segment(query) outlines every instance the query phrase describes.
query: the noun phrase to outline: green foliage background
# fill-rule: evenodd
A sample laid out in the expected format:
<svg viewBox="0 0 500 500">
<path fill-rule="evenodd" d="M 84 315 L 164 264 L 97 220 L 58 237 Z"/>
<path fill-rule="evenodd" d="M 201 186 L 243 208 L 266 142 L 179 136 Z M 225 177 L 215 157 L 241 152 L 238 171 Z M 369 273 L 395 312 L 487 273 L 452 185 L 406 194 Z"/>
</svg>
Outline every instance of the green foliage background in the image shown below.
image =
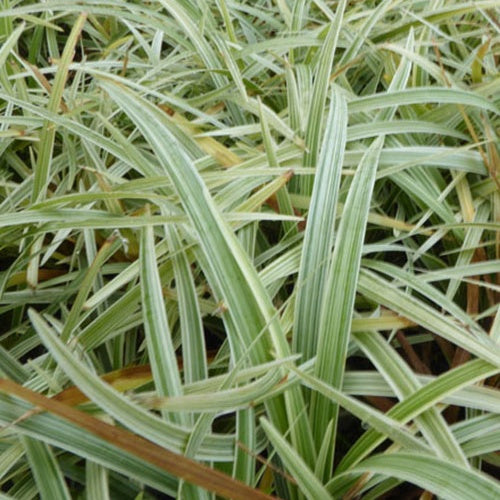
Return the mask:
<svg viewBox="0 0 500 500">
<path fill-rule="evenodd" d="M 426 493 L 449 499 L 500 498 L 498 474 L 500 439 L 500 320 L 497 277 L 500 271 L 499 123 L 499 1 L 405 0 L 364 1 L 286 0 L 26 1 L 0 0 L 0 426 L 0 498 L 110 498 L 215 498 L 215 494 L 235 498 L 384 498 Z"/>
</svg>

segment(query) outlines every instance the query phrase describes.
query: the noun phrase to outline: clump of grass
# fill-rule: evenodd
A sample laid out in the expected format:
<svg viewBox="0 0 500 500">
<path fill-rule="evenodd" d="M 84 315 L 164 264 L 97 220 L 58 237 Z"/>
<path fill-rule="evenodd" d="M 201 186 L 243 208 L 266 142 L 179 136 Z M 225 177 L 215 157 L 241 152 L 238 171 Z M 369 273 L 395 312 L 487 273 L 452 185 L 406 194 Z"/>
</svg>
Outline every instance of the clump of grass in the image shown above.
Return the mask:
<svg viewBox="0 0 500 500">
<path fill-rule="evenodd" d="M 424 497 L 498 498 L 500 327 L 497 277 L 500 268 L 498 146 L 498 2 L 333 2 L 133 1 L 21 2 L 5 0 L 0 9 L 0 209 L 0 486 L 5 498 L 158 498 L 160 494 L 181 498 L 351 498 Z"/>
</svg>

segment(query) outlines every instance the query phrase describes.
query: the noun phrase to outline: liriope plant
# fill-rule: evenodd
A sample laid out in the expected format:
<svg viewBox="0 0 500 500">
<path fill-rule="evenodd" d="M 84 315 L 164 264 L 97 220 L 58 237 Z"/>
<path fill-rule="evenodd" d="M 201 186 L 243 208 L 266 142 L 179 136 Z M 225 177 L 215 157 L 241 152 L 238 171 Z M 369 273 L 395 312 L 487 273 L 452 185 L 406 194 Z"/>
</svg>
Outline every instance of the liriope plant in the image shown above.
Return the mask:
<svg viewBox="0 0 500 500">
<path fill-rule="evenodd" d="M 1 498 L 300 498 L 423 498 L 498 498 L 500 328 L 497 275 L 500 269 L 498 146 L 498 1 L 280 1 L 28 1 L 3 0 L 0 4 L 0 489 Z"/>
</svg>

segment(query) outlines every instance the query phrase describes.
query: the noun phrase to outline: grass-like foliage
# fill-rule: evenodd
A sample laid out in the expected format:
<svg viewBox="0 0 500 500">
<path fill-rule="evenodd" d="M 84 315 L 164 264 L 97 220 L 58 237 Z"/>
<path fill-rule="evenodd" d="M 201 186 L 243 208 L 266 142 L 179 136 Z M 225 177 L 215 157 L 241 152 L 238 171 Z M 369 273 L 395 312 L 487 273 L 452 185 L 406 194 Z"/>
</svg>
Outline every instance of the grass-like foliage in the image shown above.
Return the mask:
<svg viewBox="0 0 500 500">
<path fill-rule="evenodd" d="M 328 499 L 431 498 L 478 500 L 500 498 L 500 394 L 500 313 L 498 308 L 500 263 L 500 204 L 499 103 L 500 18 L 498 0 L 467 2 L 452 0 L 152 0 L 1 0 L 0 15 L 0 497 L 25 499 L 246 498 Z"/>
</svg>

